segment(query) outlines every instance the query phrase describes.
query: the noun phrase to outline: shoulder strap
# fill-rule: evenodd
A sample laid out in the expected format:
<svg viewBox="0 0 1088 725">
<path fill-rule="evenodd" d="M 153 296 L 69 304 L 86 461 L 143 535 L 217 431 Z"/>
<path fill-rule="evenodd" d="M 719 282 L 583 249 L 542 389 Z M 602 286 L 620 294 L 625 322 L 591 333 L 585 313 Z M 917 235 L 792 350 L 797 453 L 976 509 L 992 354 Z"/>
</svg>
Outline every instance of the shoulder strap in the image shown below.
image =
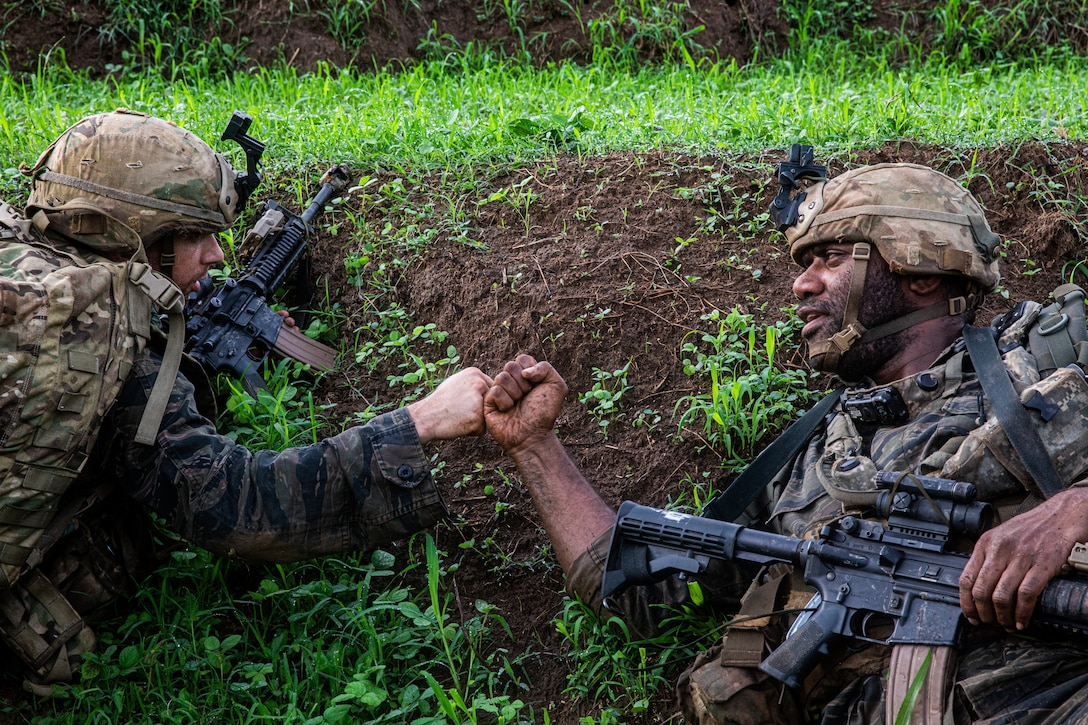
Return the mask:
<svg viewBox="0 0 1088 725">
<path fill-rule="evenodd" d="M 156 273 L 147 263 L 135 262 L 130 266 L 130 283 L 138 289 L 160 309 L 168 313 L 169 335 L 162 365 L 150 395 L 135 438 L 137 443 L 152 445 L 156 438 L 159 427 L 169 401 L 169 396 L 179 371 L 184 342 L 184 299 L 181 290 L 163 275 Z"/>
<path fill-rule="evenodd" d="M 1004 431 L 1023 463 L 1045 497 L 1049 498 L 1064 488 L 1053 462 L 1048 454 L 1028 413 L 1022 405 L 1009 377 L 998 351 L 992 328 L 966 325 L 963 331 L 963 335 L 969 355 L 984 391 Z"/>
<path fill-rule="evenodd" d="M 734 521 L 751 504 L 779 470 L 798 453 L 839 398 L 842 391 L 840 387 L 829 393 L 765 448 L 744 470 L 731 485 L 704 506 L 701 516 L 724 521 Z"/>
<path fill-rule="evenodd" d="M 149 335 L 150 315 L 149 302 L 168 314 L 170 331 L 161 369 L 151 392 L 135 438 L 136 443 L 152 445 L 169 401 L 169 396 L 178 373 L 184 345 L 184 294 L 167 276 L 155 271 L 147 262 L 141 238 L 129 228 L 92 206 L 76 203 L 67 205 L 85 209 L 87 214 L 80 218 L 79 225 L 84 224 L 83 218 L 95 219 L 93 233 L 81 234 L 81 229 L 72 228 L 72 219 L 63 215 L 51 215 L 40 209 L 32 218 L 32 225 L 43 235 L 52 224 L 59 234 L 86 245 L 91 237 L 109 230 L 108 238 L 120 240 L 116 252 L 123 248 L 131 251 L 127 272 L 128 311 L 135 333 L 145 338 Z M 98 254 L 106 249 L 96 249 Z"/>
</svg>

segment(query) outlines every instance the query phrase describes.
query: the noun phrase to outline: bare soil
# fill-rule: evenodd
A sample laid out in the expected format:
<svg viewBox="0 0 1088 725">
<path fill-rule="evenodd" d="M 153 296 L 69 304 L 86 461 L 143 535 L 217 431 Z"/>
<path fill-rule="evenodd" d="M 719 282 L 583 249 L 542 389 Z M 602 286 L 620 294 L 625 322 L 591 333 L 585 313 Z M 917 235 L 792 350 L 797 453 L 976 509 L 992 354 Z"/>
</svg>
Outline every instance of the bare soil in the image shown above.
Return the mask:
<svg viewBox="0 0 1088 725">
<path fill-rule="evenodd" d="M 536 196 L 525 217 L 499 201 L 465 208 L 475 247 L 441 234 L 422 257 L 397 273 L 394 295 L 419 325 L 433 322 L 457 349 L 462 364 L 493 373 L 519 352 L 551 360 L 572 389 L 557 428 L 573 457 L 610 503 L 631 499 L 656 506 L 679 494 L 683 478 L 729 483 L 717 453 L 692 429 L 678 434 L 671 415 L 680 398 L 696 391 L 682 371 L 680 346 L 688 331 L 705 329 L 700 316 L 737 306 L 766 324 L 785 317 L 795 270 L 781 241 L 706 228 L 711 209 L 753 217 L 765 212 L 773 194 L 769 173 L 784 149 L 769 149 L 760 155 L 688 157 L 669 151 L 589 157 L 562 154 L 532 166 L 507 169 L 482 183 L 495 189 L 523 182 Z M 511 641 L 498 643 L 515 655 L 528 649 L 539 654 L 527 664 L 531 688 L 521 697 L 552 710 L 554 722 L 571 723 L 609 703 L 572 703 L 564 693 L 569 664 L 560 656 L 566 649 L 552 621 L 563 606 L 563 577 L 547 550 L 538 517 L 511 461 L 489 439 L 465 439 L 438 446 L 444 494 L 456 524 L 435 531 L 440 547 L 452 553 L 468 539 L 493 541 L 492 556 L 467 551 L 453 580 L 466 612 L 478 598 L 497 606 L 514 633 Z M 848 159 L 830 159 L 831 173 L 862 164 L 894 160 L 924 164 L 969 182 L 1005 243 L 1003 295 L 992 295 L 984 311 L 984 320 L 1024 298 L 1043 300 L 1084 253 L 1081 221 L 1088 144 L 1080 143 L 1024 143 L 1014 147 L 956 150 L 897 139 Z M 464 41 L 479 38 L 503 44 L 504 29 L 480 23 L 473 3 L 440 2 L 392 3 L 362 49 L 350 54 L 339 47 L 316 20 L 289 22 L 284 3 L 249 0 L 234 17 L 238 34 L 249 38 L 248 54 L 257 62 L 287 61 L 306 71 L 320 62 L 367 67 L 414 59 L 420 41 L 433 26 Z M 64 47 L 69 64 L 105 73 L 105 63 L 120 62 L 118 49 L 100 46 L 93 30 L 103 17 L 100 3 L 74 3 L 46 16 L 6 16 L 5 51 L 14 68 L 31 69 L 45 48 Z M 768 3 L 691 0 L 692 22 L 707 26 L 705 44 L 742 61 L 749 60 L 755 34 L 782 36 L 785 30 Z M 374 311 L 347 278 L 343 259 L 356 250 L 361 231 L 346 223 L 335 237 L 321 236 L 315 243 L 318 269 L 346 317 L 345 331 L 361 326 Z M 343 369 L 319 382 L 318 395 L 344 417 L 388 396 L 387 369 L 365 376 L 349 359 Z M 624 395 L 626 417 L 614 420 L 605 434 L 575 395 L 594 387 L 593 369 L 617 370 L 629 362 L 631 390 Z M 577 60 L 586 53 L 586 36 L 558 4 L 546 5 L 533 29 L 548 33 L 542 60 Z M 387 210 L 361 198 L 352 201 L 373 239 L 380 232 Z M 647 721 L 664 722 L 675 708 L 666 693 Z M 437 179 L 408 190 L 420 207 L 439 184 Z M 649 408 L 661 414 L 657 427 L 633 425 L 636 413 Z M 393 176 L 380 169 L 357 169 L 384 182 Z M 804 364 L 796 353 L 786 364 Z"/>
<path fill-rule="evenodd" d="M 403 273 L 396 286 L 398 299 L 423 322 L 448 332 L 464 363 L 493 374 L 520 352 L 554 362 L 572 391 L 557 423 L 559 435 L 586 476 L 615 505 L 627 499 L 658 506 L 681 494 L 684 480 L 714 480 L 720 490 L 732 477 L 720 468 L 721 458 L 696 430 L 683 430 L 679 442 L 672 412 L 683 396 L 698 392 L 682 371 L 681 343 L 691 330 L 711 330 L 701 316 L 736 306 L 767 324 L 786 316 L 795 269 L 783 245 L 762 235 L 745 241 L 699 228 L 710 207 L 732 212 L 734 198 L 747 195 L 740 208 L 749 218 L 765 211 L 775 190 L 764 184 L 781 150 L 758 157 L 682 157 L 672 153 L 618 154 L 589 159 L 564 156 L 493 179 L 496 187 L 523 181 L 538 195 L 526 222 L 509 207 L 485 203 L 469 221 L 486 250 L 442 238 Z M 563 693 L 570 664 L 556 656 L 567 650 L 551 621 L 563 606 L 563 576 L 543 549 L 547 543 L 531 501 L 511 462 L 491 440 L 462 439 L 439 447 L 445 496 L 458 525 L 437 530 L 438 545 L 451 552 L 468 539 L 490 540 L 510 559 L 472 554 L 463 557 L 454 579 L 466 608 L 478 598 L 498 606 L 514 632 L 511 652 L 529 648 L 542 655 L 529 662 L 530 701 L 556 704 L 562 723 L 594 712 L 593 703 L 571 703 Z M 1061 199 L 1078 197 L 1085 182 L 1080 169 L 1088 150 L 1085 144 L 1028 144 L 1010 148 L 959 151 L 902 142 L 860 153 L 848 166 L 893 161 L 926 164 L 959 179 L 973 164 L 978 176 L 968 185 L 986 207 L 993 228 L 1005 239 L 1004 295 L 992 294 L 980 318 L 985 321 L 1023 299 L 1045 300 L 1085 249 L 1073 222 L 1031 190 L 1061 184 Z M 576 397 L 594 386 L 594 368 L 615 371 L 629 362 L 632 387 L 624 396 L 626 417 L 613 421 L 605 434 Z M 384 375 L 360 380 L 349 367 L 322 382 L 321 393 L 342 412 L 365 407 L 365 401 L 383 399 Z M 342 241 L 321 241 L 323 273 L 340 285 Z M 663 420 L 656 428 L 632 425 L 638 410 L 658 410 Z M 360 309 L 356 290 L 339 285 L 342 309 Z M 674 706 L 666 693 L 649 722 L 664 721 Z M 835 160 L 830 173 L 841 173 L 845 164 Z M 676 252 L 678 239 L 696 239 Z M 804 364 L 796 352 L 786 364 Z M 380 224 L 379 208 L 367 223 Z M 497 501 L 509 508 L 496 514 Z"/>
<path fill-rule="evenodd" d="M 526 46 L 537 63 L 590 60 L 592 46 L 588 26 L 613 3 L 579 2 L 577 14 L 560 0 L 541 0 L 524 4 L 531 9 L 519 19 L 518 36 L 513 36 L 503 4 L 483 1 L 416 0 L 412 2 L 382 2 L 356 35 L 357 45 L 346 49 L 329 34 L 329 24 L 321 13 L 337 5 L 330 2 L 287 3 L 270 0 L 239 0 L 225 3 L 225 21 L 205 31 L 238 48 L 254 66 L 286 63 L 302 71 L 313 71 L 321 64 L 337 68 L 356 67 L 364 70 L 417 61 L 427 57 L 427 48 L 485 47 L 509 55 Z M 124 51 L 133 47 L 132 40 L 102 33 L 109 12 L 103 3 L 44 2 L 6 5 L 0 27 L 4 29 L 0 50 L 4 50 L 13 71 L 33 72 L 41 56 L 62 50 L 69 66 L 99 75 L 124 62 Z M 684 19 L 685 32 L 701 28 L 697 42 L 708 54 L 745 61 L 752 59 L 754 40 L 772 44 L 784 38 L 788 28 L 777 16 L 777 2 L 690 0 Z M 650 61 L 660 56 L 662 50 L 648 40 L 639 43 L 640 55 Z"/>
</svg>

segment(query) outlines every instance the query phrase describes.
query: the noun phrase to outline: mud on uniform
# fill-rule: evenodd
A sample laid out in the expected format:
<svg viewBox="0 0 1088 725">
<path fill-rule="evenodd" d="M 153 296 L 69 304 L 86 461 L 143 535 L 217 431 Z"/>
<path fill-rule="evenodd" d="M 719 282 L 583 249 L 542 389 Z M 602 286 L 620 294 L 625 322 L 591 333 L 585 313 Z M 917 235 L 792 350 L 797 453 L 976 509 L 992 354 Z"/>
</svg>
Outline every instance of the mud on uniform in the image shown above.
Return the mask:
<svg viewBox="0 0 1088 725">
<path fill-rule="evenodd" d="M 841 409 L 833 413 L 804 449 L 770 487 L 756 526 L 796 537 L 814 536 L 824 523 L 840 517 L 850 508 L 831 496 L 821 481 L 820 465 L 826 454 L 860 444 L 859 453 L 872 459 L 878 470 L 904 471 L 972 482 L 979 488 L 979 499 L 993 503 L 1001 521 L 1040 502 L 1043 498 L 991 412 L 960 342 L 948 349 L 928 371 L 890 384 L 901 393 L 909 412 L 908 422 L 898 426 L 855 425 Z M 884 698 L 890 647 L 874 645 L 838 652 L 807 678 L 801 699 L 755 668 L 722 666 L 720 645 L 702 654 L 678 682 L 678 694 L 686 721 L 693 723 L 880 723 L 885 722 Z M 959 649 L 951 703 L 944 722 L 1088 723 L 1088 649 L 1082 642 L 1062 643 L 1060 636 L 1032 641 L 993 627 L 965 625 L 965 641 Z M 1080 481 L 1088 471 L 1088 388 L 1081 371 L 1064 367 L 1041 381 L 1032 356 L 1019 346 L 1003 357 L 1018 394 L 1031 386 L 1061 410 L 1046 423 L 1036 414 L 1032 418 L 1064 484 Z M 665 613 L 657 604 L 689 604 L 686 584 L 671 578 L 653 587 L 635 587 L 621 594 L 611 609 L 645 635 Z M 742 565 L 716 561 L 699 583 L 713 610 L 734 613 L 755 571 Z M 566 588 L 600 609 L 600 583 L 611 530 L 574 562 Z M 1011 328 L 999 342 L 1002 349 L 1025 331 Z"/>
</svg>

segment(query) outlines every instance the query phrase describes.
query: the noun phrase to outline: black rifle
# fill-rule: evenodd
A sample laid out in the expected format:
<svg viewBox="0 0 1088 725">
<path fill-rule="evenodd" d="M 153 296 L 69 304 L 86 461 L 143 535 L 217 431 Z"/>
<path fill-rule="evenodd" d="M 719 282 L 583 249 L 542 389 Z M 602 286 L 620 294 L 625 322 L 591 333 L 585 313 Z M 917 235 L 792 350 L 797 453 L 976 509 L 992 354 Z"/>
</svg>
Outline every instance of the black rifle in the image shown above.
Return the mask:
<svg viewBox="0 0 1088 725">
<path fill-rule="evenodd" d="M 721 521 L 646 507 L 627 501 L 620 506 L 603 577 L 602 592 L 606 608 L 611 597 L 629 586 L 650 584 L 674 575 L 685 577 L 704 573 L 711 558 L 759 564 L 786 562 L 802 569 L 805 581 L 816 590 L 815 608 L 802 613 L 787 639 L 760 664 L 759 669 L 795 689 L 833 644 L 845 638 L 884 644 L 956 645 L 963 624 L 958 582 L 968 557 L 946 551 L 951 535 L 978 536 L 992 521 L 990 505 L 975 501 L 976 489 L 972 484 L 931 477 L 881 472 L 876 480 L 882 489 L 876 508 L 887 524 L 848 516 L 824 528 L 817 539 L 797 539 Z M 1063 578 L 1050 581 L 1035 608 L 1032 624 L 1088 633 L 1088 580 Z"/>
<path fill-rule="evenodd" d="M 209 279 L 202 282 L 200 291 L 190 294 L 187 307 L 187 329 L 186 351 L 212 372 L 230 372 L 241 378 L 247 390 L 254 395 L 265 386 L 258 371 L 260 362 L 274 349 L 279 353 L 324 371 L 332 370 L 337 351 L 304 335 L 296 329 L 284 326 L 284 318 L 269 307 L 268 301 L 307 253 L 307 242 L 311 229 L 309 223 L 333 196 L 347 186 L 350 180 L 346 165 L 336 165 L 322 177 L 322 187 L 307 209 L 299 216 L 273 201 L 266 202 L 266 212 L 246 235 L 242 246 L 250 248 L 260 245 L 237 280 L 229 278 L 216 288 Z"/>
</svg>

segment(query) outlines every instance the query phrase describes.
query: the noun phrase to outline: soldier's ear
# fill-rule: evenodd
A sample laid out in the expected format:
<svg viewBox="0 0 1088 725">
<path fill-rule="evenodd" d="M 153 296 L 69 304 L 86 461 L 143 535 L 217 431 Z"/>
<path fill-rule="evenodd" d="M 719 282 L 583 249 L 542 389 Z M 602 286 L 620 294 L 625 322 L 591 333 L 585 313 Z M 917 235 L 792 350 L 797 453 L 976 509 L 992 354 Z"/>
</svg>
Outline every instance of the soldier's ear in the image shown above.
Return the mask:
<svg viewBox="0 0 1088 725">
<path fill-rule="evenodd" d="M 939 291 L 942 286 L 943 281 L 941 275 L 912 275 L 908 276 L 908 290 L 919 297 L 927 297 L 932 295 Z"/>
</svg>

